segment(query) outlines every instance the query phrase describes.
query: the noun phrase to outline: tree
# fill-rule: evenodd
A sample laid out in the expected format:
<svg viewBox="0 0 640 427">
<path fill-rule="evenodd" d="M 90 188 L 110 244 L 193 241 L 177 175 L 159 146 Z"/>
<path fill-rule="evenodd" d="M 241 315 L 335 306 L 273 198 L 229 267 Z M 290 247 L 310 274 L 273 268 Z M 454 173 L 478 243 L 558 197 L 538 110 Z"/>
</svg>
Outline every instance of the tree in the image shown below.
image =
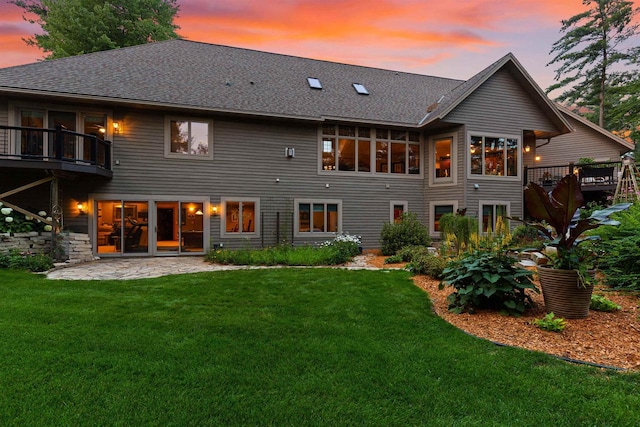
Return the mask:
<svg viewBox="0 0 640 427">
<path fill-rule="evenodd" d="M 597 121 L 592 117 L 587 118 L 612 131 L 612 123 L 607 123 L 607 109 L 618 107 L 629 100 L 629 90 L 638 90 L 638 59 L 640 55 L 640 47 L 636 45 L 625 48 L 625 42 L 633 36 L 638 34 L 639 25 L 633 23 L 634 17 L 640 12 L 640 8 L 633 8 L 633 1 L 613 0 L 583 0 L 583 4 L 590 8 L 562 22 L 561 32 L 565 34 L 554 43 L 550 54 L 555 56 L 547 65 L 560 64 L 556 71 L 555 80 L 559 81 L 547 88 L 547 93 L 562 88 L 566 90 L 555 100 L 581 107 L 586 107 L 597 115 Z M 624 121 L 624 105 L 618 110 L 615 122 L 617 126 Z M 637 101 L 637 91 L 635 97 Z"/>
<path fill-rule="evenodd" d="M 180 28 L 172 22 L 179 8 L 175 0 L 117 0 L 113 1 L 97 0 L 10 0 L 24 10 L 23 19 L 29 22 L 38 24 L 43 29 L 43 34 L 36 34 L 23 40 L 29 45 L 37 46 L 46 53 L 45 59 L 52 59 L 164 40 L 179 38 L 175 31 Z"/>
</svg>

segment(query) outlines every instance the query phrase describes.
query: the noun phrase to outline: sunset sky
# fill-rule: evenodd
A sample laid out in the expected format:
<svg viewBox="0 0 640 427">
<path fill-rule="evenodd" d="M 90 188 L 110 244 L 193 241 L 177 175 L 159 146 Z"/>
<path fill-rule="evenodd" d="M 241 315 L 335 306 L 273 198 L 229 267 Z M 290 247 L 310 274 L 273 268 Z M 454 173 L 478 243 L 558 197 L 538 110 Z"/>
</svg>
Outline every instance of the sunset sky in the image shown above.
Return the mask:
<svg viewBox="0 0 640 427">
<path fill-rule="evenodd" d="M 555 66 L 546 67 L 553 42 L 560 38 L 560 21 L 584 10 L 581 0 L 455 0 L 379 0 L 375 1 L 353 0 L 282 0 L 275 2 L 260 0 L 179 0 L 180 10 L 176 23 L 182 28 L 177 32 L 186 39 L 360 65 L 462 79 L 466 79 L 509 52 L 514 54 L 543 89 L 553 82 Z M 0 68 L 34 62 L 43 57 L 42 51 L 25 45 L 22 39 L 38 31 L 39 27 L 23 21 L 21 9 L 5 0 L 0 0 Z"/>
</svg>

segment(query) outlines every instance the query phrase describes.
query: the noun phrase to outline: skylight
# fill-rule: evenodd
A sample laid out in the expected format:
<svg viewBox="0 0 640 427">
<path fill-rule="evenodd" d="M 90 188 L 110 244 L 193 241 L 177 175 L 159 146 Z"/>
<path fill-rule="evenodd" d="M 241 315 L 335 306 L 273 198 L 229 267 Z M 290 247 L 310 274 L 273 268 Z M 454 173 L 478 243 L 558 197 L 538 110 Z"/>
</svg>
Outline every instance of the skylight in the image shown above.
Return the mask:
<svg viewBox="0 0 640 427">
<path fill-rule="evenodd" d="M 323 89 L 322 85 L 318 78 L 316 78 L 308 77 L 307 80 L 310 87 L 310 88 L 315 89 Z"/>
<path fill-rule="evenodd" d="M 365 95 L 369 95 L 369 93 L 365 86 L 363 84 L 357 83 L 353 83 L 353 86 L 358 94 Z"/>
</svg>

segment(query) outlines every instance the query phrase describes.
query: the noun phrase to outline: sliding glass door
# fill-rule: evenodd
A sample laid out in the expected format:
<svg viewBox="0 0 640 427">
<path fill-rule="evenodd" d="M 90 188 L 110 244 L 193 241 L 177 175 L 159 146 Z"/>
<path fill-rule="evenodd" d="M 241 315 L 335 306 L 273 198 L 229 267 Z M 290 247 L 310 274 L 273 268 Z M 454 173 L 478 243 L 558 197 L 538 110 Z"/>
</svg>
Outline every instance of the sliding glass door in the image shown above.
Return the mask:
<svg viewBox="0 0 640 427">
<path fill-rule="evenodd" d="M 208 232 L 208 216 L 205 209 L 207 205 L 204 200 L 146 200 L 121 198 L 97 199 L 94 205 L 94 218 L 96 242 L 95 247 L 98 255 L 176 255 L 186 253 L 205 253 L 205 237 Z"/>
</svg>

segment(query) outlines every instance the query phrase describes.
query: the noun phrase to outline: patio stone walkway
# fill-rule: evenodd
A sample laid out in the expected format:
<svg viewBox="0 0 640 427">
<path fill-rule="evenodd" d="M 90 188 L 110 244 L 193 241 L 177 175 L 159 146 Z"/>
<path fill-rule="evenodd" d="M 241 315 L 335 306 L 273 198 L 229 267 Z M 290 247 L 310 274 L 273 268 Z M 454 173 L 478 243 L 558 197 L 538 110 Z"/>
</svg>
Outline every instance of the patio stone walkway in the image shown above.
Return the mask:
<svg viewBox="0 0 640 427">
<path fill-rule="evenodd" d="M 214 271 L 265 268 L 281 268 L 279 267 L 241 266 L 227 265 L 217 265 L 206 262 L 202 256 L 189 257 L 121 258 L 106 258 L 84 263 L 58 266 L 46 274 L 49 279 L 82 280 L 121 280 L 158 277 L 166 275 Z M 367 255 L 354 257 L 353 262 L 339 267 L 353 269 L 375 269 L 367 265 Z"/>
</svg>

